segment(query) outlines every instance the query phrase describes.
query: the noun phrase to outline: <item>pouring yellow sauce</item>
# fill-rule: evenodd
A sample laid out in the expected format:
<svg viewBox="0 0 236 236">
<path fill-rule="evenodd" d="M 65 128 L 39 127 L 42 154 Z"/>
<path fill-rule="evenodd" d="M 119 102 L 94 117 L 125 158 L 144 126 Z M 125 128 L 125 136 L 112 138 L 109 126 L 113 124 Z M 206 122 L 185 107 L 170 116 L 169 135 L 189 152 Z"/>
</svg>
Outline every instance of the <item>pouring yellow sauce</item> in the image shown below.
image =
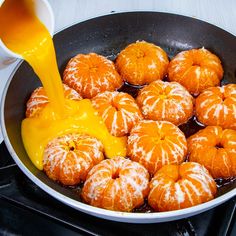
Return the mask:
<svg viewBox="0 0 236 236">
<path fill-rule="evenodd" d="M 41 81 L 49 99 L 49 103 L 42 111 L 38 117 L 24 119 L 22 123 L 22 137 L 25 148 L 31 160 L 36 167 L 41 170 L 43 169 L 43 153 L 45 147 L 50 140 L 60 135 L 74 132 L 87 134 L 97 138 L 103 143 L 106 156 L 110 158 L 117 156 L 126 156 L 126 138 L 118 138 L 110 135 L 104 123 L 92 106 L 90 100 L 86 99 L 79 101 L 73 101 L 65 99 L 61 79 L 58 71 L 54 47 L 51 36 L 46 28 L 34 14 L 34 6 L 32 0 L 5 0 L 0 9 L 0 37 L 4 44 L 12 51 L 20 55 L 30 64 Z"/>
</svg>

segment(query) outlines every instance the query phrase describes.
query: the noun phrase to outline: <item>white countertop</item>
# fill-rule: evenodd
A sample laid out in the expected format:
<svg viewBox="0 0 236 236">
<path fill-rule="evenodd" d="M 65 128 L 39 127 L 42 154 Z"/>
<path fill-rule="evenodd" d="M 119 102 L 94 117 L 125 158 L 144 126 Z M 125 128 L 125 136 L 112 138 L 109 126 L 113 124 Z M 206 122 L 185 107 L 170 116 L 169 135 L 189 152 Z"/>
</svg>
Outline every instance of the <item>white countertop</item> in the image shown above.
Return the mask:
<svg viewBox="0 0 236 236">
<path fill-rule="evenodd" d="M 236 0 L 48 0 L 50 3 L 54 12 L 55 18 L 55 29 L 56 31 L 67 26 L 96 16 L 109 14 L 113 11 L 117 12 L 142 10 L 174 13 L 188 16 L 203 20 L 218 26 L 235 35 L 236 35 Z M 17 63 L 15 62 L 7 68 L 0 70 L 0 97 L 6 82 Z M 2 136 L 0 131 L 0 143 L 2 140 Z"/>
</svg>

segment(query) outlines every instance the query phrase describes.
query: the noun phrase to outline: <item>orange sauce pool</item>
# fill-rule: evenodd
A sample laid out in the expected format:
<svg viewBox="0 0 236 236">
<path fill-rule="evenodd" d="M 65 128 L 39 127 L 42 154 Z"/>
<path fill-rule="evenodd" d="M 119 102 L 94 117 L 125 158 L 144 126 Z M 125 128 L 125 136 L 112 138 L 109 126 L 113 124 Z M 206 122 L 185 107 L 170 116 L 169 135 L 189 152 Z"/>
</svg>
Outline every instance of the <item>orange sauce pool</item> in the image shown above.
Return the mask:
<svg viewBox="0 0 236 236">
<path fill-rule="evenodd" d="M 49 103 L 42 111 L 38 118 L 27 118 L 22 121 L 22 128 L 21 130 L 23 142 L 28 155 L 35 166 L 42 171 L 43 167 L 43 156 L 44 148 L 50 140 L 60 135 L 76 132 L 88 134 L 97 138 L 103 143 L 106 156 L 110 158 L 117 156 L 121 156 L 125 157 L 126 153 L 126 138 L 118 138 L 110 135 L 104 123 L 92 106 L 90 100 L 87 99 L 77 102 L 65 99 L 61 79 L 58 71 L 54 47 L 52 39 L 47 29 L 34 14 L 34 7 L 33 0 L 5 0 L 0 9 L 0 38 L 5 45 L 12 51 L 20 55 L 30 64 L 41 81 L 49 99 Z"/>
</svg>

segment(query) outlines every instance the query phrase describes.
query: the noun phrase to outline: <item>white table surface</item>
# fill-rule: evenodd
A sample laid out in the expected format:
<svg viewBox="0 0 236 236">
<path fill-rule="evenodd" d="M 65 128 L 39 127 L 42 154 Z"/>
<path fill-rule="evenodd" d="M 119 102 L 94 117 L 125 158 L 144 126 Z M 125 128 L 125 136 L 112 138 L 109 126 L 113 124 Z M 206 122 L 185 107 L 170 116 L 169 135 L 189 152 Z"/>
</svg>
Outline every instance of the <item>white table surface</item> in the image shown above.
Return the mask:
<svg viewBox="0 0 236 236">
<path fill-rule="evenodd" d="M 55 29 L 56 31 L 67 26 L 96 16 L 109 14 L 113 11 L 117 12 L 142 10 L 164 12 L 174 13 L 188 16 L 203 20 L 218 26 L 235 35 L 236 35 L 236 0 L 48 0 L 50 3 L 54 12 L 55 18 Z M 6 82 L 17 63 L 16 62 L 4 69 L 0 70 L 0 97 L 1 95 Z M 0 143 L 2 140 L 2 135 L 0 131 Z"/>
</svg>

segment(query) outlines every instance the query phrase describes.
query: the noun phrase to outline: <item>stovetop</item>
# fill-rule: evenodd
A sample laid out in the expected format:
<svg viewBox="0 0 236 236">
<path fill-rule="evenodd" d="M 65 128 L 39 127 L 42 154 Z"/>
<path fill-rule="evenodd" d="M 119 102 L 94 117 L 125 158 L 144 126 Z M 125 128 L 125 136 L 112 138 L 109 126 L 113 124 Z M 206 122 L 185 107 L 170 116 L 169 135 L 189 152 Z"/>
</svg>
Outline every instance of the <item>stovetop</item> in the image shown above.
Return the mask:
<svg viewBox="0 0 236 236">
<path fill-rule="evenodd" d="M 97 218 L 75 210 L 67 206 L 56 200 L 43 191 L 32 182 L 29 178 L 24 175 L 11 158 L 6 148 L 4 142 L 0 146 L 0 235 L 58 235 L 56 236 L 64 235 L 68 236 L 73 235 L 145 235 L 176 235 L 180 236 L 205 235 L 236 235 L 236 197 L 213 209 L 192 217 L 186 218 L 181 220 L 164 223 L 146 224 L 134 224 L 114 222 Z"/>
</svg>

